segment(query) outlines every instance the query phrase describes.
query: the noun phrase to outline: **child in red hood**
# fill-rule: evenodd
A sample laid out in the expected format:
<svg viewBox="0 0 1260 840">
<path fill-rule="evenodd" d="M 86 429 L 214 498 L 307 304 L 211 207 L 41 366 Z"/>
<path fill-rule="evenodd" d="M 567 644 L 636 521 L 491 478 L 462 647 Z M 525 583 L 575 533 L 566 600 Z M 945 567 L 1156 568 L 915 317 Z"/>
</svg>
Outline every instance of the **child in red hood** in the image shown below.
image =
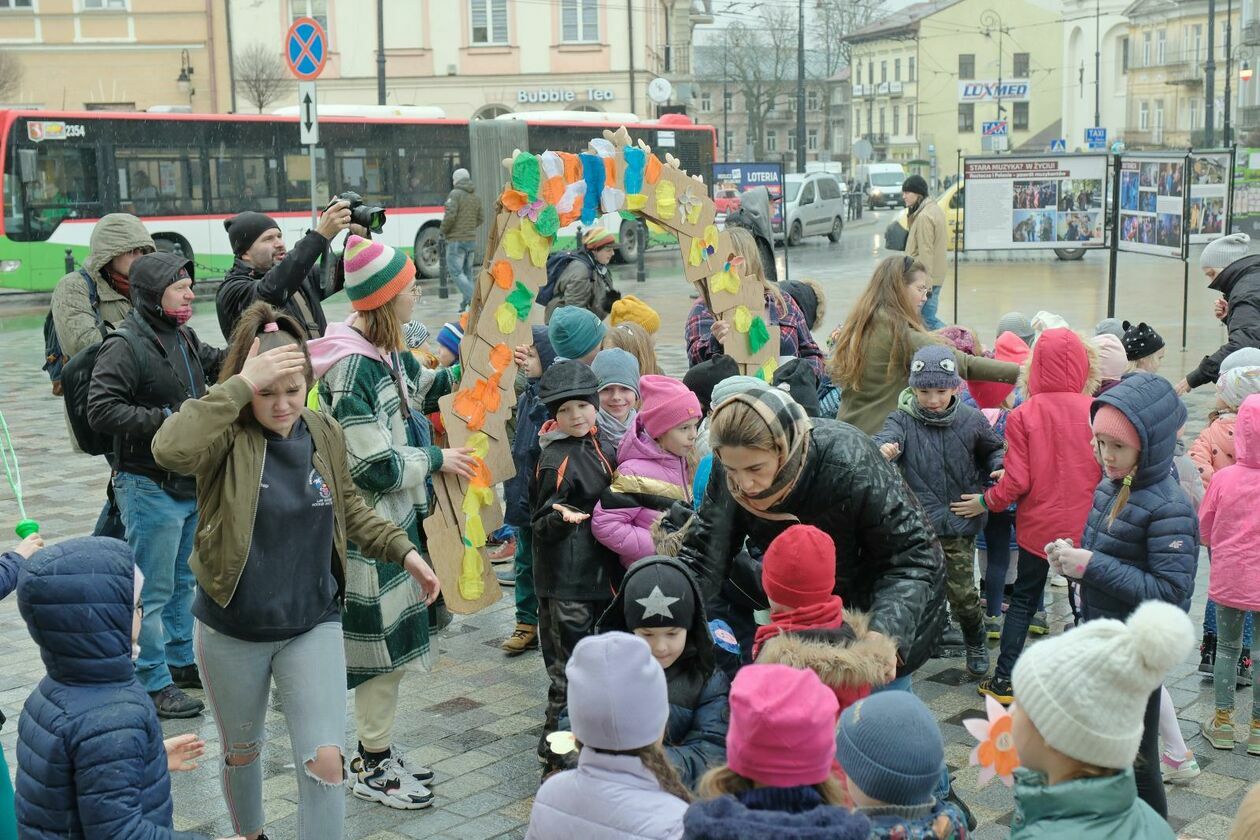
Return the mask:
<svg viewBox="0 0 1260 840">
<path fill-rule="evenodd" d="M 1045 330 L 1036 341 L 1027 366 L 1027 399 L 1009 415 L 1006 428 L 1007 450 L 1002 478 L 983 494 L 967 494 L 950 507 L 956 515 L 979 516 L 986 510 L 1003 510 L 1017 502 L 1016 532 L 1019 549 L 1017 577 L 1002 631 L 999 657 L 993 676 L 979 683 L 978 691 L 1008 705 L 1015 700 L 1009 677 L 1022 648 L 1048 573 L 1045 546 L 1062 537 L 1079 545 L 1101 472 L 1093 451 L 1090 411 L 1096 382 L 1096 354 L 1073 332 L 1065 327 Z"/>
</svg>

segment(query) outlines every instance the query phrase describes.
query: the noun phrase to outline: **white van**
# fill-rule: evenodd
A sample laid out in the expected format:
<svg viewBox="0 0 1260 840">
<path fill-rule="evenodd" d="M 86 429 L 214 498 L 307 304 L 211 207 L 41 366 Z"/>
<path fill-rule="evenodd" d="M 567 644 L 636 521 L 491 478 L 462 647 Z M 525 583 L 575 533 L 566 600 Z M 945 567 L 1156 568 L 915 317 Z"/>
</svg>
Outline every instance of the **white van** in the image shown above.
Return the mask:
<svg viewBox="0 0 1260 840">
<path fill-rule="evenodd" d="M 804 236 L 825 235 L 833 242 L 838 242 L 842 234 L 847 205 L 843 186 L 834 174 L 822 172 L 785 175 L 783 213 L 788 244 L 796 246 Z M 775 238 L 782 237 L 783 233 L 778 231 Z"/>
<path fill-rule="evenodd" d="M 859 165 L 856 170 L 856 184 L 869 184 L 868 205 L 872 210 L 878 207 L 904 206 L 901 188 L 907 176 L 902 166 L 896 163 L 871 163 Z"/>
</svg>

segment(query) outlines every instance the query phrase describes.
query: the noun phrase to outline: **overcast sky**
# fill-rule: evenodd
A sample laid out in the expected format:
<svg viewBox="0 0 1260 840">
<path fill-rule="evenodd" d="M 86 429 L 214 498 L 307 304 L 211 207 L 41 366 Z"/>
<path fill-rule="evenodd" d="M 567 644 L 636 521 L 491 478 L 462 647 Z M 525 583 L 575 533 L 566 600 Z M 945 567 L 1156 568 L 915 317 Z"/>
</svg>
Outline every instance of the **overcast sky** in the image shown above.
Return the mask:
<svg viewBox="0 0 1260 840">
<path fill-rule="evenodd" d="M 733 21 L 740 20 L 750 25 L 758 23 L 762 20 L 760 7 L 769 7 L 780 8 L 794 12 L 798 7 L 798 0 L 714 0 L 713 7 L 715 20 L 713 24 L 699 27 L 695 30 L 695 43 L 701 44 L 712 43 L 717 39 L 716 31 Z M 883 6 L 884 12 L 876 17 L 882 17 L 904 7 L 911 5 L 920 0 L 885 0 Z M 804 0 L 807 32 L 812 22 L 816 4 L 815 0 Z"/>
</svg>

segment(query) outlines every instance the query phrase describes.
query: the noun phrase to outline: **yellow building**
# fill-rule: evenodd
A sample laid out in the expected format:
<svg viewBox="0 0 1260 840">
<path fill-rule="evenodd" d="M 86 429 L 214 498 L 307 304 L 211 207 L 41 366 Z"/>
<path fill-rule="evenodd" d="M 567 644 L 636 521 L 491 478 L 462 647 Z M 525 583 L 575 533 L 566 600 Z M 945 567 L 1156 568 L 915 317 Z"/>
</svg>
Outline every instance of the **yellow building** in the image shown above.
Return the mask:
<svg viewBox="0 0 1260 840">
<path fill-rule="evenodd" d="M 0 4 L 0 53 L 20 67 L 20 81 L 4 93 L 3 104 L 59 110 L 105 109 L 114 110 L 145 110 L 152 107 L 207 112 L 226 110 L 231 100 L 224 5 L 214 0 L 9 0 Z"/>
<path fill-rule="evenodd" d="M 1008 133 L 1006 148 L 1043 151 L 1061 135 L 1061 88 L 1062 22 L 1057 10 L 1024 0 L 1007 0 L 999 5 L 990 0 L 942 0 L 910 6 L 847 37 L 852 47 L 852 129 L 854 144 L 863 139 L 870 143 L 873 161 L 923 162 L 917 168 L 936 182 L 955 174 L 957 153 L 980 154 L 993 148 L 992 141 L 981 136 L 984 122 L 1006 120 Z"/>
<path fill-rule="evenodd" d="M 1129 149 L 1203 147 L 1205 122 L 1205 92 L 1208 24 L 1206 0 L 1137 0 L 1125 12 L 1130 22 L 1127 46 L 1126 80 L 1128 108 L 1127 125 L 1123 137 Z M 1223 145 L 1225 81 L 1225 5 L 1217 2 L 1214 51 L 1217 57 L 1214 97 L 1216 104 L 1214 145 Z M 1241 44 L 1243 32 L 1240 25 L 1242 2 L 1234 3 L 1233 40 L 1235 48 Z M 1231 98 L 1237 97 L 1240 85 L 1235 76 Z"/>
</svg>

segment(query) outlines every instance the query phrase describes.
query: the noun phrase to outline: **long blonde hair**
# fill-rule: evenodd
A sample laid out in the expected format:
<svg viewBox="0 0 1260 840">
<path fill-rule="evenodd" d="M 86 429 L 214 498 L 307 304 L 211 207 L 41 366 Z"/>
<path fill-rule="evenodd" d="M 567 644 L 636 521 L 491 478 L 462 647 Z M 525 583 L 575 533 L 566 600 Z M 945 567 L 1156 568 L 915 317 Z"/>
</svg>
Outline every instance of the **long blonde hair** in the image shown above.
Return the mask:
<svg viewBox="0 0 1260 840">
<path fill-rule="evenodd" d="M 778 446 L 773 434 L 763 417 L 753 408 L 744 402 L 732 401 L 713 412 L 709 431 L 711 448 L 715 451 L 723 447 L 740 447 L 766 451 L 778 454 Z"/>
<path fill-rule="evenodd" d="M 888 372 L 907 366 L 911 356 L 909 336 L 912 332 L 927 333 L 919 314 L 911 304 L 906 291 L 919 272 L 927 276 L 927 270 L 923 264 L 905 256 L 893 256 L 885 259 L 876 268 L 871 279 L 839 331 L 835 341 L 835 349 L 830 365 L 833 380 L 843 387 L 857 391 L 866 365 L 866 349 L 871 335 L 878 326 L 878 320 L 883 317 L 890 322 L 893 332 L 892 351 L 889 359 Z"/>
<path fill-rule="evenodd" d="M 776 284 L 770 283 L 766 278 L 760 250 L 754 236 L 744 228 L 734 227 L 727 229 L 735 255 L 743 258 L 742 276 L 755 276 L 760 282 L 766 294 L 774 298 L 780 313 L 786 314 L 787 308 L 783 294 Z"/>
<path fill-rule="evenodd" d="M 752 790 L 755 786 L 755 782 L 737 773 L 728 766 L 723 764 L 706 772 L 698 783 L 697 792 L 702 799 L 716 798 L 725 795 L 735 796 Z M 850 803 L 843 787 L 837 779 L 829 776 L 825 781 L 812 786 L 821 797 L 825 804 L 842 807 L 849 807 Z"/>
<path fill-rule="evenodd" d="M 649 375 L 662 375 L 655 352 L 651 334 L 639 324 L 632 322 L 623 322 L 608 329 L 602 344 L 603 348 L 619 348 L 625 350 L 635 357 L 639 364 L 640 376 Z"/>
<path fill-rule="evenodd" d="M 590 748 L 597 752 L 614 755 L 632 756 L 638 758 L 644 766 L 656 779 L 662 791 L 671 794 L 689 804 L 693 798 L 691 792 L 683 783 L 677 771 L 658 742 L 638 749 L 620 750 L 605 750 Z M 583 748 L 582 742 L 576 741 L 579 751 Z"/>
</svg>

